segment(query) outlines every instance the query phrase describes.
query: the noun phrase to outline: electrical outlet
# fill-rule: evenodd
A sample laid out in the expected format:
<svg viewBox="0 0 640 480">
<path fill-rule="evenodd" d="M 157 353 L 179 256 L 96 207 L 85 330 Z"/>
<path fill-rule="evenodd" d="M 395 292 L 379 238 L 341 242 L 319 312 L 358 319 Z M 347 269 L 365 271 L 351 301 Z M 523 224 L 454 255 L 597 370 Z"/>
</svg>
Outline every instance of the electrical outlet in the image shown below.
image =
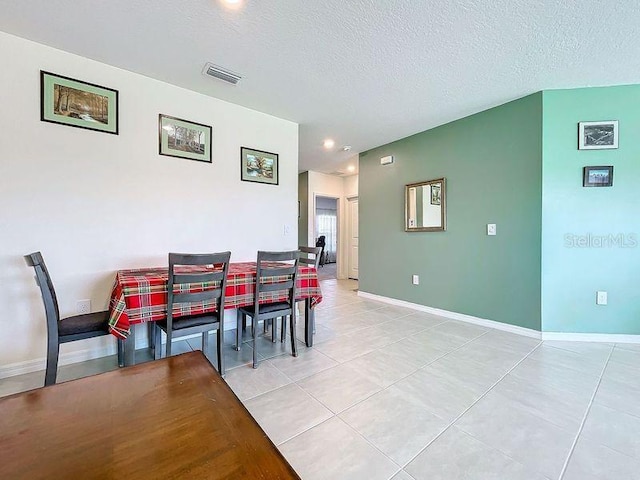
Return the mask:
<svg viewBox="0 0 640 480">
<path fill-rule="evenodd" d="M 607 305 L 608 301 L 608 295 L 606 291 L 597 291 L 596 300 L 596 304 L 599 305 Z"/>
<path fill-rule="evenodd" d="M 90 299 L 87 299 L 83 300 L 78 300 L 77 302 L 76 311 L 77 309 L 77 314 L 86 314 L 91 313 L 91 301 Z"/>
<path fill-rule="evenodd" d="M 491 236 L 495 236 L 496 234 L 496 224 L 487 224 L 487 235 Z"/>
<path fill-rule="evenodd" d="M 283 235 L 288 236 L 290 233 L 291 228 L 289 224 L 284 224 L 283 231 Z"/>
<path fill-rule="evenodd" d="M 419 275 L 415 275 L 415 273 L 412 277 L 412 284 L 415 285 L 419 285 Z"/>
</svg>

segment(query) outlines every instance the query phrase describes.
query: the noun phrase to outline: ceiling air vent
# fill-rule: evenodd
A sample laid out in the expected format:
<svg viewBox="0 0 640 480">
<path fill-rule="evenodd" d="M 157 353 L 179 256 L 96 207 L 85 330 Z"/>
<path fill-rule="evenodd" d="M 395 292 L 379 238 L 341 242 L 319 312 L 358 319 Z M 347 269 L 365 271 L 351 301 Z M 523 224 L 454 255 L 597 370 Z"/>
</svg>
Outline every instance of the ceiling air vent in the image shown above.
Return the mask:
<svg viewBox="0 0 640 480">
<path fill-rule="evenodd" d="M 236 85 L 242 77 L 239 75 L 221 67 L 211 63 L 207 63 L 204 68 L 202 73 L 209 76 L 213 77 L 231 84 Z"/>
</svg>

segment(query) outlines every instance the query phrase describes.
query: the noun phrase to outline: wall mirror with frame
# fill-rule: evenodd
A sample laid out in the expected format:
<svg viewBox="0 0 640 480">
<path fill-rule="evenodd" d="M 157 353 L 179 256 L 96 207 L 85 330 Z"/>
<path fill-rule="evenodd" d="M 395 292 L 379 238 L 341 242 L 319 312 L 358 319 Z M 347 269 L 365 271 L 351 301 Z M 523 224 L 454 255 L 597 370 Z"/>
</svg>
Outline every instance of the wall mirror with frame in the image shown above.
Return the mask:
<svg viewBox="0 0 640 480">
<path fill-rule="evenodd" d="M 405 231 L 412 232 L 446 231 L 446 197 L 445 178 L 431 180 L 405 185 Z"/>
</svg>

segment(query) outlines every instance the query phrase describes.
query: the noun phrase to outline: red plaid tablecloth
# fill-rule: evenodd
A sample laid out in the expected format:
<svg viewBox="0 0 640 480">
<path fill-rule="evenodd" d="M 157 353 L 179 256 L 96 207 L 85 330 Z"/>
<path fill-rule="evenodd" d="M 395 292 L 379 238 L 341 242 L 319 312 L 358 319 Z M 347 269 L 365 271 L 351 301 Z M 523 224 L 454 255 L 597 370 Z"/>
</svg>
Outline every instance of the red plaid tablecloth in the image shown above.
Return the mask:
<svg viewBox="0 0 640 480">
<path fill-rule="evenodd" d="M 117 272 L 110 302 L 109 331 L 118 338 L 127 338 L 132 324 L 166 319 L 168 271 L 167 267 L 121 270 Z M 225 309 L 248 306 L 253 304 L 256 278 L 256 262 L 230 263 L 225 294 Z M 311 299 L 312 308 L 321 302 L 322 298 L 318 276 L 314 267 L 299 267 L 297 279 L 297 300 Z M 202 302 L 189 306 L 179 305 L 174 308 L 174 316 L 215 311 L 215 302 Z M 267 292 L 261 294 L 261 303 L 269 303 L 286 300 L 286 292 Z M 195 283 L 182 290 L 193 292 L 201 291 L 210 285 L 206 283 Z M 202 271 L 201 267 L 191 267 L 183 266 L 181 272 Z"/>
</svg>

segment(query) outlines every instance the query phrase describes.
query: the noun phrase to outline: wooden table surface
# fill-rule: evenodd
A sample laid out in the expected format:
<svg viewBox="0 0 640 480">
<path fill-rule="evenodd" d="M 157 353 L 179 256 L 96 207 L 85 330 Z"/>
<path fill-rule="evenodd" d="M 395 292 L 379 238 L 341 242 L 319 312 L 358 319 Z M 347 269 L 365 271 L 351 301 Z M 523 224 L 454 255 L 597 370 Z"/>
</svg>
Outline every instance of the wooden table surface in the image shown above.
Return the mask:
<svg viewBox="0 0 640 480">
<path fill-rule="evenodd" d="M 300 479 L 291 467 L 200 351 L 168 358 L 19 394 L 0 399 L 0 479 L 178 479 Z"/>
</svg>

